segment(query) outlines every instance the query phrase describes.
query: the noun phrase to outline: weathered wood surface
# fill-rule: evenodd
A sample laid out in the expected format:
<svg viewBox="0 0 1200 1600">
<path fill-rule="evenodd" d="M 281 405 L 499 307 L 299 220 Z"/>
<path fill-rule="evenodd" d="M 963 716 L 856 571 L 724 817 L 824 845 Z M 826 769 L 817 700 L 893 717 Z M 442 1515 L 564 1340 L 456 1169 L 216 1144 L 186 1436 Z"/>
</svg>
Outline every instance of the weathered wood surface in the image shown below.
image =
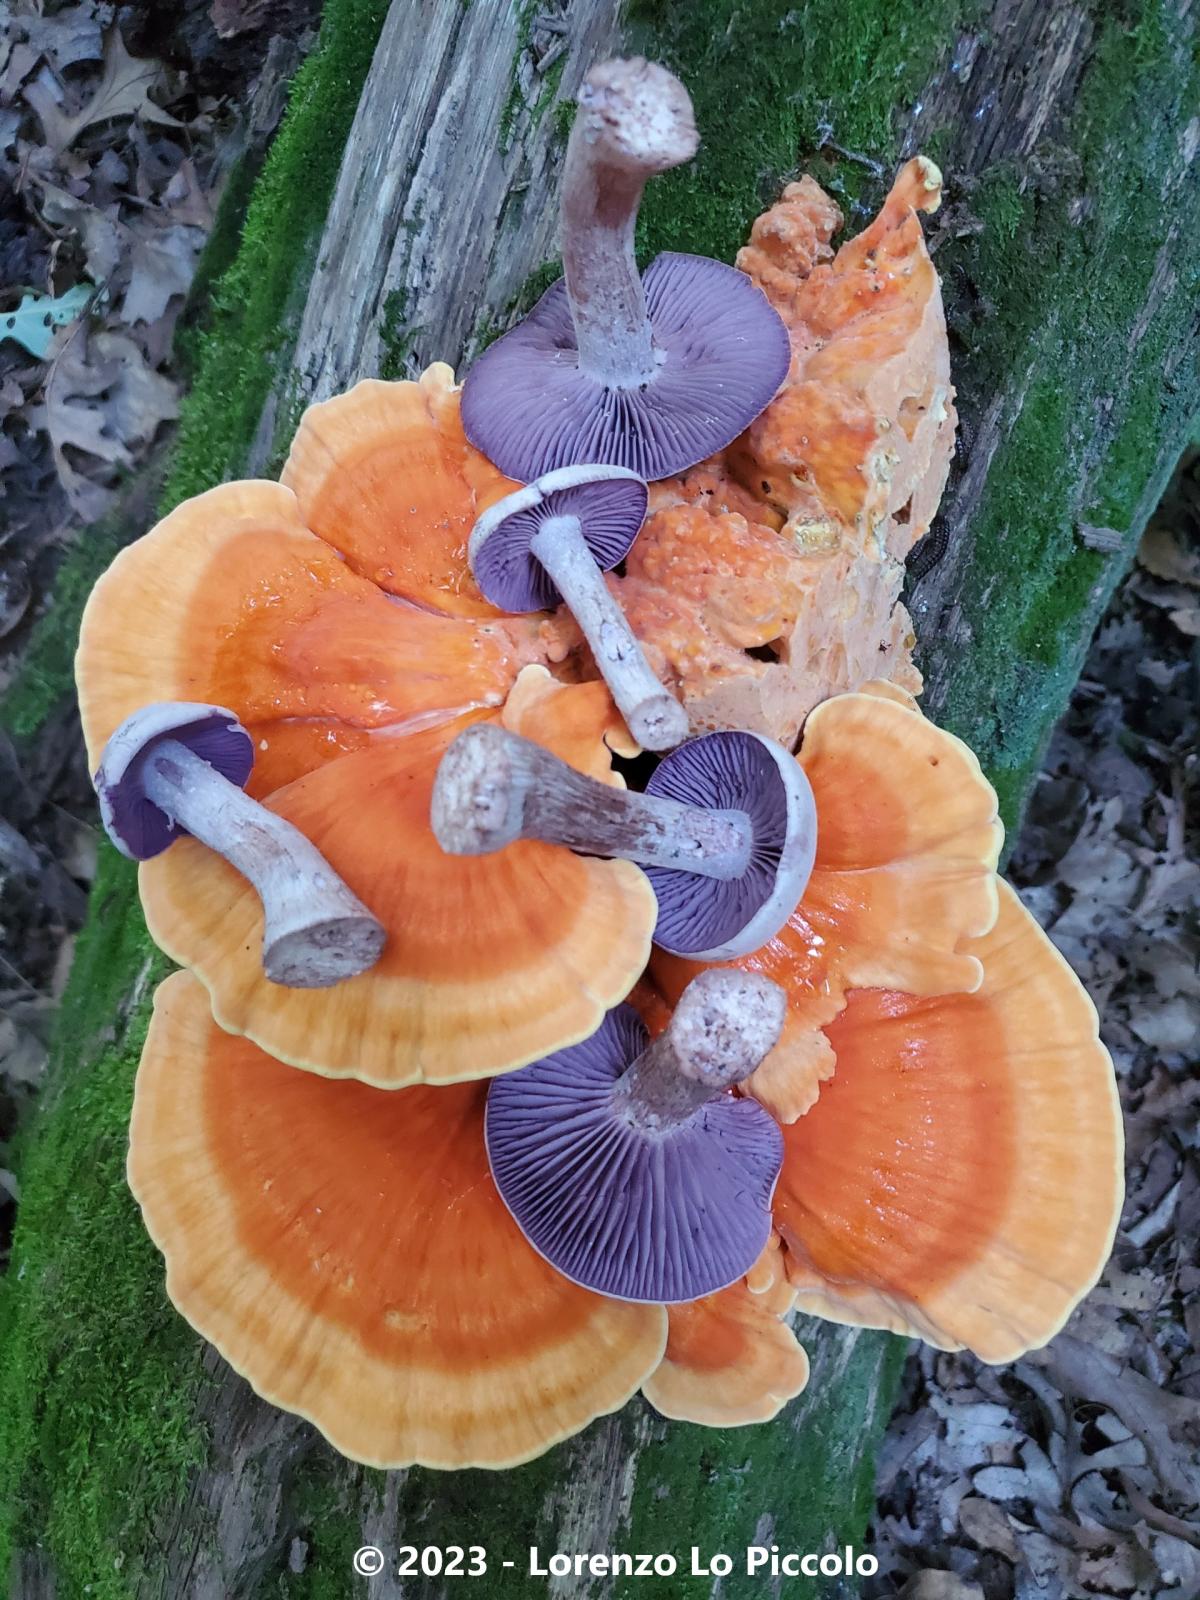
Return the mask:
<svg viewBox="0 0 1200 1600">
<path fill-rule="evenodd" d="M 943 504 L 938 538 L 945 555 L 913 589 L 910 608 L 917 627 L 927 710 L 968 739 L 988 764 L 1014 774 L 1014 795 L 1027 785 L 1038 750 L 1080 672 L 1092 633 L 1192 432 L 1200 402 L 1200 321 L 1196 251 L 1200 230 L 1200 105 L 1188 63 L 1198 35 L 1195 0 L 1177 0 L 1129 18 L 1125 47 L 1131 73 L 1147 30 L 1160 28 L 1164 62 L 1128 114 L 1105 125 L 1117 99 L 1102 87 L 1112 65 L 1097 58 L 1105 7 L 1054 0 L 993 0 L 985 24 L 963 31 L 922 94 L 904 133 L 906 155 L 934 146 L 948 178 L 948 204 L 931 229 L 935 262 L 943 273 L 963 429 L 960 470 Z M 990 228 L 975 203 L 993 175 L 1006 169 L 1025 209 L 1008 272 L 1025 274 L 1005 305 L 1026 302 L 996 337 L 986 325 L 999 311 L 975 282 Z M 1007 672 L 996 670 L 989 622 L 1026 576 L 1015 557 L 1031 516 L 1041 519 L 1038 582 L 1051 589 L 1057 568 L 1073 598 L 1000 625 L 1023 638 Z M 1114 537 L 1097 541 L 1087 530 L 1112 522 Z M 1061 409 L 1044 405 L 1055 389 L 1064 397 Z M 1090 571 L 1090 590 L 1073 599 Z M 1103 552 L 1085 567 L 1087 548 Z"/>
<path fill-rule="evenodd" d="M 289 387 L 274 391 L 251 454 L 251 471 L 267 461 L 275 438 L 277 406 L 319 401 L 385 369 L 398 337 L 404 339 L 404 370 L 416 373 L 434 359 L 459 365 L 473 353 L 477 330 L 489 316 L 502 317 L 533 272 L 556 253 L 558 175 L 563 147 L 553 109 L 571 101 L 589 64 L 611 53 L 618 38 L 619 0 L 573 0 L 536 9 L 506 0 L 399 0 L 390 9 L 349 140 L 300 326 Z"/>
<path fill-rule="evenodd" d="M 510 1475 L 497 1503 L 489 1474 L 373 1473 L 339 1462 L 311 1427 L 264 1404 L 210 1349 L 199 1420 L 212 1438 L 208 1461 L 155 1533 L 165 1557 L 164 1592 L 206 1600 L 253 1594 L 272 1570 L 309 1559 L 294 1543 L 303 1528 L 287 1488 L 314 1456 L 331 1468 L 326 1490 L 359 1530 L 358 1542 L 394 1554 L 403 1543 L 481 1543 L 490 1549 L 490 1584 L 513 1583 L 515 1593 L 532 1543 L 544 1553 L 628 1549 L 636 1498 L 669 1497 L 671 1534 L 637 1546 L 686 1556 L 690 1543 L 723 1529 L 726 1548 L 741 1553 L 767 1531 L 790 1546 L 823 1548 L 847 1530 L 811 1520 L 814 1504 L 851 1505 L 860 1495 L 877 1431 L 890 1406 L 897 1354 L 894 1340 L 812 1323 L 810 1389 L 775 1427 L 719 1436 L 667 1423 L 639 1400 L 621 1415 L 602 1419 L 538 1467 Z M 480 327 L 507 314 L 530 275 L 556 254 L 558 177 L 562 147 L 534 65 L 535 52 L 560 39 L 568 47 L 559 95 L 572 97 L 585 68 L 617 47 L 617 0 L 573 0 L 522 42 L 525 7 L 502 0 L 473 0 L 469 7 L 432 0 L 396 0 L 389 14 L 349 141 L 303 314 L 288 384 L 276 386 L 259 428 L 248 470 L 259 470 L 271 452 L 281 409 L 321 399 L 380 371 L 388 354 L 382 335 L 403 306 L 407 370 L 415 372 L 435 358 L 458 364 L 470 356 Z M 453 1582 L 383 1573 L 370 1583 L 374 1600 L 451 1594 Z M 834 1411 L 834 1428 L 815 1458 L 806 1441 L 815 1414 Z M 787 1485 L 815 1468 L 820 1488 Z M 585 1592 L 567 1583 L 551 1582 L 551 1594 Z M 660 1460 L 688 1435 L 667 1472 Z M 511 1574 L 494 1570 L 505 1557 L 518 1563 Z M 44 1591 L 27 1582 L 29 1600 Z"/>
</svg>

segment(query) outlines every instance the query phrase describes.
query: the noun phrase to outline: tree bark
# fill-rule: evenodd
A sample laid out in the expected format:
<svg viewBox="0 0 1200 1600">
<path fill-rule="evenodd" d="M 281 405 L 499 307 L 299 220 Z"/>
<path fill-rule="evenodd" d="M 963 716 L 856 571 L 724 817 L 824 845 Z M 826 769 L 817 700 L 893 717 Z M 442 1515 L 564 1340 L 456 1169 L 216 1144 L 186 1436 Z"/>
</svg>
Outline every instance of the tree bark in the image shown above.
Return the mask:
<svg viewBox="0 0 1200 1600">
<path fill-rule="evenodd" d="M 73 1279 L 64 1264 L 83 1236 L 88 1194 L 119 1177 L 118 1118 L 95 1122 L 89 1097 L 101 1081 L 127 1097 L 147 991 L 163 967 L 133 938 L 138 922 L 132 874 L 108 860 L 71 985 L 58 1070 L 31 1153 L 15 1260 L 34 1264 L 6 1293 L 4 1335 L 26 1354 L 0 1369 L 0 1418 L 9 1409 L 10 1481 L 36 1482 L 16 1538 L 13 1594 L 23 1600 L 82 1595 L 85 1560 L 67 1526 L 79 1495 L 102 1597 L 322 1596 L 359 1592 L 349 1562 L 359 1545 L 379 1546 L 390 1565 L 368 1588 L 374 1597 L 448 1596 L 454 1581 L 394 1573 L 401 1545 L 484 1544 L 490 1556 L 482 1594 L 638 1594 L 647 1580 L 528 1579 L 527 1552 L 673 1551 L 682 1571 L 662 1592 L 696 1597 L 718 1593 L 713 1576 L 687 1576 L 690 1546 L 736 1558 L 722 1597 L 763 1594 L 767 1584 L 744 1571 L 749 1543 L 813 1552 L 863 1541 L 874 1442 L 889 1407 L 903 1345 L 884 1336 L 806 1322 L 801 1334 L 814 1365 L 810 1389 L 773 1425 L 718 1433 L 665 1422 L 638 1401 L 529 1467 L 502 1474 L 367 1471 L 339 1460 L 307 1424 L 273 1410 L 159 1308 L 161 1270 L 127 1201 L 108 1249 L 133 1251 L 155 1304 L 132 1361 L 109 1350 L 105 1274 Z M 941 1 L 914 8 L 912 28 L 926 27 L 927 78 L 868 149 L 842 146 L 835 116 L 798 155 L 871 207 L 900 155 L 931 148 L 948 174 L 950 202 L 933 236 L 946 287 L 968 451 L 929 551 L 946 553 L 912 588 L 932 711 L 972 740 L 1014 801 L 1070 685 L 1095 622 L 1200 406 L 1200 379 L 1186 353 L 1200 238 L 1187 58 L 1195 33 L 1192 6 L 1130 8 L 1169 19 L 1166 38 L 1121 67 L 1096 7 L 1056 0 L 993 0 L 969 28 Z M 526 281 L 553 254 L 561 123 L 554 109 L 618 39 L 617 0 L 574 0 L 537 12 L 515 0 L 394 0 L 350 138 L 286 378 L 277 383 L 248 454 L 248 471 L 263 470 L 299 406 L 374 374 L 400 375 L 436 358 L 461 362 L 490 328 L 505 324 Z M 773 39 L 799 15 L 781 0 L 711 0 L 711 57 L 733 103 L 752 88 L 773 115 L 815 88 L 738 54 L 741 24 L 751 18 Z M 170 1474 L 150 1459 L 96 1484 L 86 1472 L 135 1396 L 192 1431 Z M 1157 95 L 1142 180 L 1155 204 L 1123 203 L 1130 152 L 1106 147 L 1097 100 L 1120 91 L 1135 139 L 1133 100 Z M 633 42 L 669 59 L 687 54 L 688 0 L 658 5 Z M 97 1361 L 108 1402 L 89 1411 L 53 1386 Z M 746 223 L 792 173 L 739 172 Z M 1121 553 L 1092 557 L 1079 542 L 1080 524 L 1121 525 Z M 827 46 L 854 56 L 860 96 L 890 96 L 852 40 Z M 688 248 L 687 219 L 655 221 L 656 242 Z M 46 1416 L 64 1418 L 72 1449 L 57 1445 Z M 719 120 L 701 130 L 719 156 L 725 135 Z M 155 1375 L 148 1399 L 137 1373 L 153 1361 Z M 1066 581 L 1071 603 L 1042 612 Z M 552 53 L 567 44 L 557 91 Z"/>
</svg>

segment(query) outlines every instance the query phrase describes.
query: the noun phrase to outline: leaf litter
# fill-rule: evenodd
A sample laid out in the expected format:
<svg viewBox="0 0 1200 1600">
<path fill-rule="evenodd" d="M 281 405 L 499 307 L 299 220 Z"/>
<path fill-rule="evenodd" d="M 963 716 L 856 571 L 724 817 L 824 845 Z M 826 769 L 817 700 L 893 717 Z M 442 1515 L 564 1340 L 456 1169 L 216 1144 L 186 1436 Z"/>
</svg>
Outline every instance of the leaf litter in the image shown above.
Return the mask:
<svg viewBox="0 0 1200 1600">
<path fill-rule="evenodd" d="M 225 181 L 239 155 L 264 146 L 283 108 L 282 87 L 311 41 L 318 0 L 225 0 L 220 19 L 234 31 L 227 43 L 215 30 L 210 0 L 186 0 L 168 9 L 143 0 L 117 7 L 106 0 L 0 0 L 0 696 L 12 678 L 35 620 L 48 604 L 54 574 L 73 540 L 95 536 L 93 524 L 118 514 L 133 528 L 152 521 L 154 462 L 169 438 L 183 380 L 173 339 Z M 0 1271 L 3 1267 L 17 1193 L 9 1142 L 39 1089 L 75 932 L 82 921 L 97 848 L 94 806 L 74 708 L 64 704 L 34 735 L 17 742 L 0 727 Z"/>
<path fill-rule="evenodd" d="M 1054 735 L 1010 869 L 1019 890 L 1094 997 L 1117 1070 L 1127 1122 L 1127 1199 L 1111 1261 L 1100 1283 L 1050 1345 L 1009 1366 L 990 1369 L 968 1355 L 918 1348 L 910 1358 L 899 1404 L 880 1454 L 872 1547 L 881 1569 L 865 1593 L 942 1600 L 1085 1600 L 1189 1600 L 1200 1595 L 1200 870 L 1197 853 L 1200 772 L 1200 650 L 1192 624 L 1200 581 L 1200 453 L 1192 452 L 1147 531 L 1135 565 L 1097 634 L 1068 714 Z"/>
</svg>

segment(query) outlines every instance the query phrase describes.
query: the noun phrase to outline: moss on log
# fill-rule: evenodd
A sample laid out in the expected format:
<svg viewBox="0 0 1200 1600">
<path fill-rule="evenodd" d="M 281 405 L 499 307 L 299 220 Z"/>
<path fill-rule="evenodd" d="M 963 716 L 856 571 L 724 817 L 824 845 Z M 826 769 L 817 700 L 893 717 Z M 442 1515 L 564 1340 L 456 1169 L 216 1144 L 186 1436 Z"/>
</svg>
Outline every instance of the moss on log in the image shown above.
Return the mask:
<svg viewBox="0 0 1200 1600">
<path fill-rule="evenodd" d="M 914 590 L 932 709 L 977 745 L 1014 816 L 1042 740 L 1065 699 L 1095 621 L 1200 407 L 1200 378 L 1186 354 L 1200 252 L 1194 14 L 1173 0 L 927 0 L 903 8 L 884 0 L 638 0 L 627 20 L 629 42 L 672 62 L 690 83 L 706 143 L 698 163 L 654 186 L 642 219 L 642 243 L 731 257 L 754 216 L 798 168 L 814 171 L 857 219 L 876 204 L 896 163 L 919 146 L 946 166 L 951 200 L 935 234 L 955 343 L 955 371 L 972 437 L 943 525 L 948 553 Z M 359 1589 L 348 1562 L 358 1544 L 487 1543 L 493 1554 L 486 1595 L 589 1592 L 524 1576 L 524 1549 L 741 1550 L 752 1540 L 811 1550 L 861 1538 L 871 1494 L 871 1452 L 905 1347 L 898 1340 L 807 1324 L 814 1373 L 809 1392 L 773 1426 L 715 1433 L 664 1422 L 636 1403 L 540 1461 L 508 1474 L 380 1473 L 344 1464 L 305 1425 L 262 1406 L 173 1313 L 122 1175 L 129 1099 L 151 991 L 166 965 L 146 942 L 130 867 L 105 853 L 64 1006 L 53 1079 L 22 1156 L 23 1199 L 11 1271 L 0 1290 L 0 1564 L 18 1597 L 342 1597 Z M 250 207 L 239 254 L 220 280 L 167 491 L 168 503 L 268 457 L 300 400 L 375 364 L 393 377 L 453 350 L 411 241 L 442 249 L 453 233 L 406 209 L 403 185 L 384 215 L 364 188 L 381 267 L 354 300 L 352 352 L 339 366 L 309 283 L 343 148 L 387 8 L 383 0 L 328 0 L 319 49 L 306 65 Z M 475 0 L 456 17 L 445 55 L 448 73 L 489 40 L 478 69 L 501 112 L 502 149 L 486 154 L 511 206 L 496 222 L 475 325 L 455 323 L 452 345 L 471 348 L 512 318 L 521 280 L 546 281 L 544 222 L 572 66 L 549 86 L 529 65 L 537 7 L 514 0 Z M 137 518 L 76 558 L 6 720 L 27 732 L 62 693 L 82 595 L 120 537 L 145 525 Z M 378 1580 L 373 1595 L 444 1595 L 442 1579 Z M 358 118 L 359 156 L 388 153 L 378 110 Z M 1080 541 L 1081 526 L 1119 528 L 1123 552 L 1099 556 Z M 391 25 L 417 50 L 419 0 L 394 0 Z M 564 13 L 577 38 L 601 8 L 573 0 Z M 711 1578 L 674 1579 L 671 1594 L 711 1595 Z M 725 1581 L 723 1596 L 760 1594 L 760 1580 Z M 603 1579 L 594 1592 L 623 1596 L 641 1585 Z"/>
</svg>

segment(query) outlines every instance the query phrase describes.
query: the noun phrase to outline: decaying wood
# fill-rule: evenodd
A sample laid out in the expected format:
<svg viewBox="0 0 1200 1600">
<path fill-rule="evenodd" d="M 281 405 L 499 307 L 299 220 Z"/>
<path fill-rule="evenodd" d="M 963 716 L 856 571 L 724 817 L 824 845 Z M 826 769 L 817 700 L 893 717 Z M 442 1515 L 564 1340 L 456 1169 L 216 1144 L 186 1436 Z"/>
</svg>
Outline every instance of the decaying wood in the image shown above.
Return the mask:
<svg viewBox="0 0 1200 1600">
<path fill-rule="evenodd" d="M 274 394 L 258 433 L 250 470 L 266 462 L 274 439 L 276 406 L 323 400 L 381 371 L 388 329 L 405 337 L 407 370 L 414 375 L 435 359 L 457 366 L 473 352 L 481 326 L 508 310 L 532 272 L 557 253 L 557 200 L 562 154 L 551 103 L 570 102 L 588 66 L 614 50 L 620 0 L 563 0 L 540 7 L 535 16 L 514 0 L 397 0 L 390 9 L 350 136 L 303 313 L 288 391 Z M 547 84 L 547 70 L 560 58 L 564 68 L 556 95 Z"/>
<path fill-rule="evenodd" d="M 1096 38 L 1093 17 L 1086 7 L 1057 0 L 995 0 L 986 23 L 964 33 L 944 67 L 920 95 L 905 134 L 905 153 L 916 154 L 938 133 L 940 161 L 963 205 L 955 218 L 953 198 L 943 225 L 946 235 L 980 226 L 969 214 L 972 183 L 1004 161 L 1015 161 L 1036 180 L 1050 150 L 1071 170 L 1067 125 Z M 969 361 L 955 366 L 961 411 L 971 424 L 964 468 L 943 504 L 939 537 L 945 553 L 911 596 L 910 608 L 922 646 L 919 657 L 926 681 L 923 705 L 936 719 L 944 710 L 971 628 L 960 601 L 974 554 L 971 528 L 987 498 L 991 467 L 1021 411 L 1039 363 L 1032 351 L 1027 364 L 1014 363 L 1000 388 L 984 393 L 973 380 Z M 1114 401 L 1127 386 L 1162 303 L 1185 269 L 1178 223 L 1169 228 L 1128 343 L 1124 368 L 1105 373 L 1090 406 L 1077 408 L 1082 446 L 1064 467 L 1061 501 L 1080 525 L 1089 523 L 1090 481 L 1117 430 Z M 1080 537 L 1087 546 L 1110 556 L 1110 568 L 1072 629 L 1079 659 L 1163 489 L 1185 441 L 1163 428 L 1142 471 L 1144 488 L 1128 526 L 1120 530 L 1116 544 Z M 1194 117 L 1177 144 L 1173 161 L 1151 178 L 1164 216 L 1182 216 L 1195 209 L 1200 118 Z M 1182 0 L 1174 9 L 1180 52 L 1195 25 L 1194 0 Z M 1195 385 L 1196 346 L 1182 343 L 1167 358 Z M 1080 176 L 1072 173 L 1080 228 L 1087 228 L 1090 201 Z M 1031 273 L 1029 293 L 1038 295 L 1037 274 Z M 1164 116 L 1171 86 L 1164 84 Z"/>
<path fill-rule="evenodd" d="M 461 364 L 488 318 L 502 324 L 528 275 L 555 254 L 556 184 L 560 156 L 545 70 L 566 44 L 559 100 L 570 96 L 588 64 L 608 52 L 617 36 L 618 0 L 551 0 L 534 12 L 523 0 L 394 0 L 352 134 L 301 322 L 292 389 L 281 388 L 260 429 L 251 472 L 267 461 L 280 417 L 299 400 L 321 399 L 398 362 L 396 333 L 409 371 L 437 358 Z M 443 1505 L 470 1507 L 459 1540 L 480 1539 L 522 1563 L 530 1542 L 569 1552 L 618 1548 L 635 1498 L 658 1490 L 664 1450 L 693 1431 L 663 1421 L 639 1402 L 564 1445 L 515 1517 L 503 1481 L 484 1474 L 377 1473 L 339 1462 L 310 1426 L 265 1404 L 210 1350 L 198 1419 L 211 1440 L 207 1461 L 155 1530 L 156 1553 L 128 1552 L 129 1594 L 212 1600 L 263 1593 L 310 1562 L 296 1480 L 314 1467 L 360 1539 L 391 1554 L 445 1520 Z M 722 1478 L 719 1520 L 702 1467 L 670 1487 L 670 1524 L 680 1552 L 704 1535 L 702 1502 L 723 1550 L 794 1536 L 810 1549 L 841 1530 L 794 1526 L 800 1479 L 815 1468 L 855 1504 L 873 1421 L 888 1403 L 882 1342 L 827 1324 L 808 1324 L 803 1337 L 813 1362 L 810 1388 L 775 1425 L 741 1434 L 745 1466 Z M 969 199 L 969 179 L 1008 155 L 1023 160 L 1059 133 L 1086 64 L 1094 27 L 1085 8 L 1062 0 L 991 0 L 985 19 L 951 46 L 944 68 L 922 93 L 906 131 L 906 153 L 916 153 L 939 131 L 938 159 Z M 994 392 L 982 393 L 967 358 L 953 371 L 972 429 L 966 464 L 946 509 L 947 555 L 917 587 L 913 609 L 924 646 L 929 708 L 937 714 L 960 660 L 963 591 L 972 556 L 971 526 L 989 497 L 993 465 L 1036 373 L 1015 360 Z M 1108 414 L 1099 396 L 1068 501 L 1072 526 L 1090 526 L 1086 474 L 1105 446 Z M 52 1562 L 32 1548 L 20 1556 L 13 1594 L 21 1600 L 48 1600 L 58 1592 Z M 1130 342 L 1130 364 L 1180 266 L 1167 244 Z M 454 1593 L 454 1584 L 438 1579 L 400 1581 L 384 1573 L 369 1585 L 375 1600 Z M 1197 144 L 1184 141 L 1172 170 L 1154 174 L 1166 207 L 1181 202 Z M 1176 444 L 1163 441 L 1164 460 L 1147 465 L 1142 509 L 1149 510 Z M 323 1592 L 359 1592 L 347 1564 L 344 1572 L 325 1561 Z M 824 1411 L 848 1387 L 858 1410 Z M 947 209 L 945 230 L 976 225 Z"/>
</svg>

